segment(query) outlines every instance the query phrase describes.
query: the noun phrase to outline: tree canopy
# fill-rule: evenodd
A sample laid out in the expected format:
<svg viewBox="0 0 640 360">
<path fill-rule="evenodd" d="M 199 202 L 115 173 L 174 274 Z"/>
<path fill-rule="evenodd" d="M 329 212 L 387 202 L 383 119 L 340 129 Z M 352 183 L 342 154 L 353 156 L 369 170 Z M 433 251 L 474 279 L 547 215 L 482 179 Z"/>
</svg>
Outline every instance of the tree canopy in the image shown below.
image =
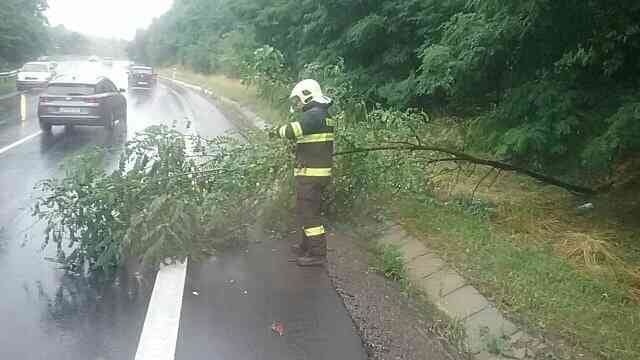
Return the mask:
<svg viewBox="0 0 640 360">
<path fill-rule="evenodd" d="M 18 64 L 32 57 L 39 55 L 46 48 L 47 42 L 47 22 L 44 12 L 47 8 L 47 4 L 46 0 L 4 0 L 0 8 L 0 68 L 10 65 Z"/>
<path fill-rule="evenodd" d="M 40 55 L 87 55 L 94 54 L 102 56 L 125 57 L 126 53 L 127 41 L 118 39 L 108 39 L 92 37 L 67 29 L 62 25 L 50 26 L 44 14 L 48 7 L 46 0 L 4 0 L 0 8 L 0 70 L 12 69 L 21 65 L 25 62 L 34 60 Z"/>
<path fill-rule="evenodd" d="M 640 3 L 633 0 L 610 1 L 602 0 L 577 1 L 519 0 L 507 2 L 492 0 L 324 0 L 178 0 L 168 13 L 155 21 L 149 29 L 139 32 L 129 49 L 131 56 L 158 64 L 182 63 L 202 72 L 223 72 L 239 76 L 258 46 L 269 45 L 282 53 L 284 70 L 294 77 L 312 63 L 344 65 L 344 75 L 353 86 L 354 94 L 370 104 L 380 104 L 400 109 L 413 108 L 440 112 L 474 120 L 477 144 L 499 156 L 538 167 L 606 168 L 640 151 L 640 61 Z"/>
</svg>

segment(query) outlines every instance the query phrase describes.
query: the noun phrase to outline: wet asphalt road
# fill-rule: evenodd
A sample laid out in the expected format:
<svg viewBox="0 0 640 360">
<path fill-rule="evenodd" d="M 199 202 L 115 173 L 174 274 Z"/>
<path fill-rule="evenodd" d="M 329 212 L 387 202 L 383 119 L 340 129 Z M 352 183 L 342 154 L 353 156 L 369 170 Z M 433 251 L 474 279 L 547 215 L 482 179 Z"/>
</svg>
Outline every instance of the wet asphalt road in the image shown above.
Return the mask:
<svg viewBox="0 0 640 360">
<path fill-rule="evenodd" d="M 35 222 L 29 211 L 34 195 L 33 187 L 40 180 L 61 174 L 60 165 L 65 158 L 85 151 L 97 145 L 112 148 L 114 164 L 124 141 L 149 125 L 177 123 L 179 129 L 196 132 L 204 136 L 222 135 L 234 126 L 206 99 L 190 90 L 174 88 L 161 84 L 151 98 L 141 98 L 128 93 L 128 130 L 121 123 L 112 135 L 101 128 L 78 127 L 69 132 L 55 127 L 52 135 L 38 135 L 0 155 L 0 309 L 0 359 L 95 360 L 134 359 L 155 277 L 153 273 L 139 273 L 134 265 L 125 267 L 114 282 L 102 283 L 96 281 L 69 277 L 44 258 L 54 254 L 53 248 L 41 249 L 42 225 Z M 239 253 L 223 255 L 201 264 L 190 264 L 188 268 L 176 355 L 176 359 L 363 359 L 364 353 L 350 319 L 324 272 L 320 269 L 300 271 L 287 262 L 286 243 L 265 241 Z M 26 94 L 27 116 L 0 124 L 0 149 L 39 132 L 36 115 L 37 93 Z M 112 67 L 82 62 L 61 63 L 60 72 L 106 73 L 119 87 L 127 87 L 123 64 L 117 63 Z M 269 327 L 276 320 L 284 322 L 286 329 L 285 336 L 275 336 Z M 192 121 L 191 129 L 186 129 L 187 121 Z"/>
<path fill-rule="evenodd" d="M 214 360 L 236 359 L 251 360 L 271 359 L 322 360 L 334 360 L 338 359 L 361 360 L 366 359 L 360 339 L 355 333 L 354 326 L 341 300 L 334 290 L 325 271 L 318 268 L 300 269 L 288 261 L 288 244 L 283 241 L 252 242 L 248 249 L 211 259 L 204 263 L 189 267 L 180 329 L 175 360 L 207 359 Z M 271 329 L 275 322 L 282 324 L 284 332 L 282 337 Z"/>
</svg>

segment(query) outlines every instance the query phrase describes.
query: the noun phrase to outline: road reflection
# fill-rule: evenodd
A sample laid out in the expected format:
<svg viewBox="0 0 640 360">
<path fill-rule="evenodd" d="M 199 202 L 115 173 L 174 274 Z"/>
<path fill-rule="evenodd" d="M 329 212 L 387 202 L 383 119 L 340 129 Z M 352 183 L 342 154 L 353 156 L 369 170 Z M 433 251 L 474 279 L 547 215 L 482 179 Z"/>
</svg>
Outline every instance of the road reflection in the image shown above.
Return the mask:
<svg viewBox="0 0 640 360">
<path fill-rule="evenodd" d="M 153 272 L 141 270 L 136 264 L 132 264 L 120 270 L 114 277 L 108 277 L 93 275 L 85 277 L 80 276 L 64 275 L 60 278 L 60 283 L 56 290 L 52 293 L 45 291 L 40 282 L 35 282 L 31 288 L 26 282 L 24 287 L 27 297 L 33 290 L 37 291 L 39 300 L 46 306 L 47 311 L 43 313 L 45 321 L 52 321 L 60 327 L 74 326 L 77 321 L 83 318 L 94 318 L 103 316 L 105 312 L 113 314 L 128 308 L 132 305 L 141 301 L 145 301 L 153 287 Z M 74 327 L 69 327 L 70 331 Z"/>
</svg>

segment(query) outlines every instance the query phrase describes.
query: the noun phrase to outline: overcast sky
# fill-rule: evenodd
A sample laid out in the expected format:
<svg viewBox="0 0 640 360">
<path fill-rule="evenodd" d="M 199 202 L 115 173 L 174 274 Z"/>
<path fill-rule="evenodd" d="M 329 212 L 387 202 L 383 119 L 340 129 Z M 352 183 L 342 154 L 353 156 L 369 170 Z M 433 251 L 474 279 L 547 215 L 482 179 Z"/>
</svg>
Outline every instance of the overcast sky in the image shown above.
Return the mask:
<svg viewBox="0 0 640 360">
<path fill-rule="evenodd" d="M 51 25 L 57 25 L 61 24 L 72 30 L 90 35 L 112 38 L 121 38 L 129 40 L 134 37 L 136 29 L 145 28 L 151 23 L 152 19 L 161 15 L 171 7 L 173 0 L 48 0 L 49 6 L 47 16 Z"/>
</svg>

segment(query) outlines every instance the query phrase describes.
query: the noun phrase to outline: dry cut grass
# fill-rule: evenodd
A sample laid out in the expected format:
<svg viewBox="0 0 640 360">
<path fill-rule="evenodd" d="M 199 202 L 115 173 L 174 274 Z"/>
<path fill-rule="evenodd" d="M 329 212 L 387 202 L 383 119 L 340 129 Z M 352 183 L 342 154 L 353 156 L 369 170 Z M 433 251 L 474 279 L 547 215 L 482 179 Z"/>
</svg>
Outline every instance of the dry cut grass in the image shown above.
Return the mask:
<svg viewBox="0 0 640 360">
<path fill-rule="evenodd" d="M 575 208 L 582 203 L 575 196 L 561 189 L 549 186 L 543 186 L 527 178 L 513 174 L 504 174 L 496 179 L 491 177 L 482 184 L 477 186 L 483 174 L 478 172 L 467 176 L 454 176 L 442 177 L 436 185 L 438 197 L 443 200 L 458 197 L 468 197 L 472 195 L 477 199 L 491 205 L 494 209 L 491 219 L 494 229 L 511 239 L 516 244 L 524 246 L 536 245 L 541 246 L 550 245 L 557 255 L 565 259 L 581 272 L 613 282 L 628 289 L 630 299 L 640 303 L 640 248 L 633 246 L 633 239 L 637 239 L 640 229 L 622 225 L 613 214 L 595 213 L 580 213 Z"/>
</svg>

